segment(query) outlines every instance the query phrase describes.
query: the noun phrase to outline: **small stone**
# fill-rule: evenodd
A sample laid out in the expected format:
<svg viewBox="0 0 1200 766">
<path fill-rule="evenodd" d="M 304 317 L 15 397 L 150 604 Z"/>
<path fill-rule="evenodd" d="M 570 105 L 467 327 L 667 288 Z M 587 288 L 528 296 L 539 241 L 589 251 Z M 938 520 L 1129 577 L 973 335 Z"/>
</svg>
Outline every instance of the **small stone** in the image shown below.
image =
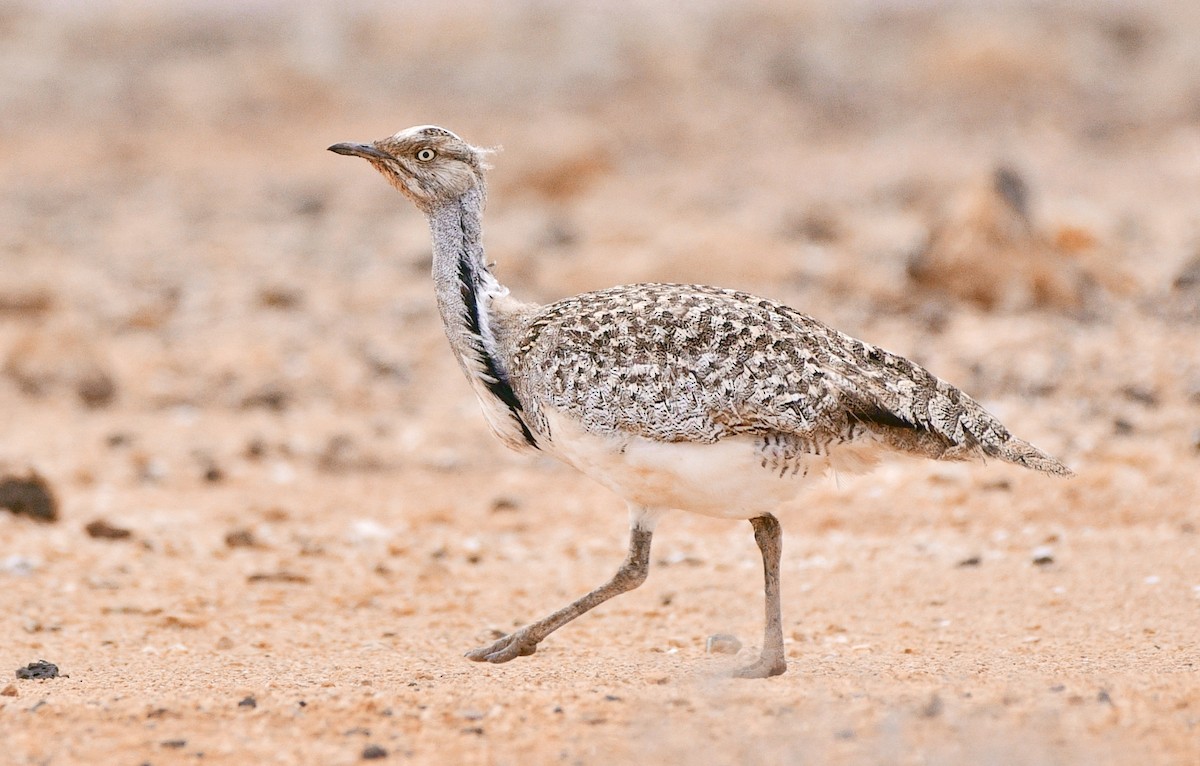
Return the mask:
<svg viewBox="0 0 1200 766">
<path fill-rule="evenodd" d="M 123 432 L 113 432 L 107 436 L 105 441 L 108 447 L 113 448 L 118 448 L 127 446 L 131 443 L 133 438 L 130 434 Z"/>
<path fill-rule="evenodd" d="M 181 739 L 173 739 L 171 740 L 165 740 L 160 743 L 161 747 L 172 749 L 181 749 L 185 747 L 188 741 Z"/>
<path fill-rule="evenodd" d="M 102 519 L 97 519 L 86 525 L 85 530 L 89 537 L 96 539 L 108 539 L 113 540 L 130 538 L 132 534 L 130 530 L 114 526 Z"/>
<path fill-rule="evenodd" d="M 1130 384 L 1121 388 L 1121 394 L 1128 400 L 1151 407 L 1156 407 L 1159 403 L 1159 397 L 1156 391 L 1148 387 L 1134 384 Z"/>
<path fill-rule="evenodd" d="M 37 521 L 50 522 L 57 520 L 58 514 L 58 504 L 46 480 L 35 472 L 31 472 L 23 477 L 8 476 L 0 478 L 0 508 L 6 508 L 15 514 L 29 516 Z"/>
<path fill-rule="evenodd" d="M 310 578 L 305 575 L 288 571 L 276 571 L 274 572 L 255 573 L 247 576 L 247 581 L 251 583 L 265 582 L 274 583 L 298 583 L 302 584 L 310 582 Z"/>
<path fill-rule="evenodd" d="M 104 408 L 113 402 L 117 393 L 117 386 L 112 377 L 100 370 L 94 370 L 82 377 L 76 384 L 76 393 L 83 404 L 90 409 Z"/>
<path fill-rule="evenodd" d="M 259 304 L 263 307 L 280 310 L 290 310 L 299 306 L 302 301 L 302 294 L 298 291 L 287 287 L 269 286 L 260 288 L 258 295 Z"/>
<path fill-rule="evenodd" d="M 59 669 L 57 665 L 48 662 L 44 660 L 30 663 L 26 666 L 17 669 L 16 676 L 19 679 L 50 679 L 59 677 Z"/>
<path fill-rule="evenodd" d="M 242 408 L 247 409 L 261 408 L 276 412 L 281 412 L 287 409 L 292 401 L 291 393 L 282 387 L 274 384 L 267 384 L 245 396 L 242 402 Z"/>
<path fill-rule="evenodd" d="M 238 702 L 238 707 L 242 707 L 246 708 L 253 709 L 257 707 L 257 703 L 256 699 L 252 696 L 247 696 Z"/>
<path fill-rule="evenodd" d="M 231 548 L 250 548 L 257 547 L 259 544 L 255 536 L 251 530 L 242 528 L 229 531 L 225 536 L 225 544 Z"/>
<path fill-rule="evenodd" d="M 38 569 L 41 564 L 40 560 L 31 557 L 14 554 L 0 560 L 0 572 L 21 576 L 28 576 Z"/>
<path fill-rule="evenodd" d="M 362 760 L 373 760 L 386 758 L 388 756 L 388 752 L 383 748 L 377 745 L 372 744 L 365 747 L 362 752 Z"/>
<path fill-rule="evenodd" d="M 740 641 L 737 637 L 730 634 L 715 634 L 708 637 L 706 641 L 706 653 L 711 654 L 735 654 L 741 649 L 742 645 Z"/>
<path fill-rule="evenodd" d="M 520 506 L 519 501 L 514 498 L 506 496 L 499 496 L 492 500 L 490 509 L 492 513 L 501 513 L 519 510 Z"/>
<path fill-rule="evenodd" d="M 973 555 L 959 561 L 956 565 L 959 568 L 976 567 L 980 566 L 982 560 L 979 555 Z"/>
<path fill-rule="evenodd" d="M 0 690 L 0 696 L 11 697 L 15 697 L 20 696 L 17 687 L 13 684 L 9 683 L 3 690 Z"/>
</svg>

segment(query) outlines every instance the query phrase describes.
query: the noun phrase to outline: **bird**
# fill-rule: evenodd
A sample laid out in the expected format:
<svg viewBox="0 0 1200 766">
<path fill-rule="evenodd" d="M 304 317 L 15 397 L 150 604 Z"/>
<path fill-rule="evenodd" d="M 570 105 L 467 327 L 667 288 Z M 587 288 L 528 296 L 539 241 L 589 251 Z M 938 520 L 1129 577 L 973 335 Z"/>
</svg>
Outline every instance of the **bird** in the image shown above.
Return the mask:
<svg viewBox="0 0 1200 766">
<path fill-rule="evenodd" d="M 908 359 L 852 337 L 779 302 L 735 290 L 692 284 L 640 283 L 587 292 L 543 305 L 518 300 L 497 278 L 485 257 L 481 230 L 491 149 L 473 146 L 448 129 L 422 124 L 370 143 L 338 143 L 327 148 L 337 154 L 364 158 L 427 217 L 432 240 L 432 273 L 437 305 L 448 342 L 493 434 L 510 449 L 555 457 L 617 493 L 629 507 L 629 542 L 627 555 L 612 578 L 564 607 L 466 654 L 469 660 L 499 664 L 534 653 L 546 636 L 607 600 L 638 587 L 648 578 L 652 535 L 664 512 L 679 510 L 750 523 L 763 560 L 765 629 L 758 658 L 731 671 L 736 678 L 766 678 L 787 672 L 782 630 L 780 583 L 782 528 L 773 511 L 822 474 L 865 472 L 885 457 L 903 455 L 940 460 L 996 459 L 1052 475 L 1072 475 L 1062 462 L 1015 436 L 971 397 Z"/>
</svg>

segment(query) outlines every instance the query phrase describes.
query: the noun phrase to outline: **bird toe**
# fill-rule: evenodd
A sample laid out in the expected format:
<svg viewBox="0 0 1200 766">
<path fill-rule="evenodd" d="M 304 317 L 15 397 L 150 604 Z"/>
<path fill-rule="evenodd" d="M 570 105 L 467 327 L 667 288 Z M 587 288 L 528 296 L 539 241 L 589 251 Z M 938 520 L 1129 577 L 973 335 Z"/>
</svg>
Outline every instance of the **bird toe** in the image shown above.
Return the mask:
<svg viewBox="0 0 1200 766">
<path fill-rule="evenodd" d="M 464 655 L 468 659 L 478 662 L 487 662 L 495 664 L 504 663 L 521 656 L 528 656 L 535 653 L 537 646 L 536 642 L 530 642 L 520 631 L 503 637 L 492 644 L 469 651 Z"/>
<path fill-rule="evenodd" d="M 783 674 L 787 668 L 786 661 L 782 658 L 770 659 L 763 657 L 750 665 L 733 670 L 732 676 L 736 678 L 765 678 Z"/>
</svg>

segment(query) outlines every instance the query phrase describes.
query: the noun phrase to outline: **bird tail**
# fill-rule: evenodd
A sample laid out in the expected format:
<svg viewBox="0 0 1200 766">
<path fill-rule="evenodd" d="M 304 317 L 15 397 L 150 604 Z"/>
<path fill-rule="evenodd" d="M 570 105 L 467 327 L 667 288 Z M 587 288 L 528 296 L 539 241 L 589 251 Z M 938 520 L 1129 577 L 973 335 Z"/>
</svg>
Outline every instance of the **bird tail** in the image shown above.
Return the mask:
<svg viewBox="0 0 1200 766">
<path fill-rule="evenodd" d="M 1060 461 L 1029 443 L 1010 435 L 1007 440 L 994 446 L 992 449 L 984 448 L 985 453 L 1020 466 L 1052 475 L 1067 477 L 1073 476 L 1074 472 Z"/>
<path fill-rule="evenodd" d="M 1031 444 L 1012 435 L 997 418 L 968 396 L 952 386 L 929 375 L 931 394 L 922 408 L 887 408 L 877 403 L 855 402 L 852 406 L 852 416 L 855 421 L 868 424 L 897 450 L 936 459 L 955 461 L 993 457 L 1019 466 L 1053 475 L 1070 476 L 1074 473 L 1061 462 Z"/>
<path fill-rule="evenodd" d="M 997 458 L 1013 464 L 1052 475 L 1068 477 L 1074 475 L 1068 467 L 1052 456 L 1029 443 L 1011 434 L 998 419 L 965 394 L 958 392 L 958 404 L 961 409 L 958 419 L 958 433 L 950 439 L 954 445 L 944 457 L 948 459 L 955 459 L 954 451 L 962 451 L 962 457 L 978 456 L 981 451 L 984 456 Z"/>
</svg>

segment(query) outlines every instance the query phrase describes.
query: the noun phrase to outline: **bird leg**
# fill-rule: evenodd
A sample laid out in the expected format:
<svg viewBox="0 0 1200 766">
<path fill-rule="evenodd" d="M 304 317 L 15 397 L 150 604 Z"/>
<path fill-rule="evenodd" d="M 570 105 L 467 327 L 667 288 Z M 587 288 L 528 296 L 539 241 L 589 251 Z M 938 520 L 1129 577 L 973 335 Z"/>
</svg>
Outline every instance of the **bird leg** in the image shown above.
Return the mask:
<svg viewBox="0 0 1200 766">
<path fill-rule="evenodd" d="M 534 653 L 538 644 L 551 633 L 567 623 L 615 596 L 633 589 L 642 584 L 648 575 L 651 540 L 653 531 L 652 524 L 645 526 L 636 520 L 632 524 L 629 550 L 626 558 L 616 573 L 609 581 L 563 608 L 541 619 L 499 639 L 491 644 L 468 652 L 465 656 L 470 660 L 497 663 L 507 662 L 519 656 L 526 656 Z"/>
<path fill-rule="evenodd" d="M 765 625 L 763 643 L 760 658 L 753 664 L 736 670 L 733 676 L 743 678 L 762 678 L 783 674 L 787 668 L 783 645 L 780 596 L 780 563 L 782 547 L 782 533 L 778 520 L 771 513 L 750 519 L 755 535 L 755 539 L 762 554 L 765 584 Z"/>
</svg>

